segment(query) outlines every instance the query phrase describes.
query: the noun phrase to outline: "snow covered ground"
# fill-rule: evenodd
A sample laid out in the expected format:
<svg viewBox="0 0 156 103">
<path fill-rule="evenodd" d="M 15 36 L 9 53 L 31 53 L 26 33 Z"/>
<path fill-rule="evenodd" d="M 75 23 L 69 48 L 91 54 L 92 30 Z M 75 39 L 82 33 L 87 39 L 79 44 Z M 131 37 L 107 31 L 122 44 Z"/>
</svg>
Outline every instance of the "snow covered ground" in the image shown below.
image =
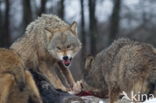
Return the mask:
<svg viewBox="0 0 156 103">
<path fill-rule="evenodd" d="M 85 102 L 86 103 L 108 103 L 108 100 L 104 100 L 93 96 L 85 96 L 81 97 Z"/>
<path fill-rule="evenodd" d="M 151 99 L 144 102 L 142 103 L 156 103 L 156 98 L 152 99 Z"/>
<path fill-rule="evenodd" d="M 81 97 L 85 102 L 86 103 L 109 103 L 108 100 L 109 99 L 102 99 L 92 96 L 83 96 L 85 97 Z M 156 103 L 156 98 L 152 99 L 151 99 L 144 102 L 142 103 Z M 116 103 L 134 103 L 127 100 L 123 99 L 125 100 L 120 101 L 120 100 Z M 74 101 L 73 103 L 75 103 Z M 141 103 L 140 101 L 139 103 Z"/>
</svg>

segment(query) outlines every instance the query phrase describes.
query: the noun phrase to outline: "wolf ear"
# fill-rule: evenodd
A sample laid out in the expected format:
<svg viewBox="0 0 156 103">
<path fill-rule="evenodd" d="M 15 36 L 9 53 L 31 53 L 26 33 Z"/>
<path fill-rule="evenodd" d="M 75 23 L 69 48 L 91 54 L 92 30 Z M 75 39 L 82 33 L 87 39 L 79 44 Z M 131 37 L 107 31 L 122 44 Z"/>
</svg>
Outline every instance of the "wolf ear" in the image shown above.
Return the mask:
<svg viewBox="0 0 156 103">
<path fill-rule="evenodd" d="M 90 55 L 86 57 L 85 62 L 85 69 L 88 70 L 91 68 L 91 65 L 94 60 L 94 57 Z"/>
<path fill-rule="evenodd" d="M 74 21 L 70 26 L 71 31 L 76 35 L 77 35 L 77 22 Z"/>
</svg>

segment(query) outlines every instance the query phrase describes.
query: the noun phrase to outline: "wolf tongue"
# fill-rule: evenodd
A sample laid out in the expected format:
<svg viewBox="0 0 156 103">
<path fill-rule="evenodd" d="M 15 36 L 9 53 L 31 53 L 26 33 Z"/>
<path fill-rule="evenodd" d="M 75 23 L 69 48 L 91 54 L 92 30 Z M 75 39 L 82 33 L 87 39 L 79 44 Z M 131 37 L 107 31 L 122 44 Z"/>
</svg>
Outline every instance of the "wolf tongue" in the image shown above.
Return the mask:
<svg viewBox="0 0 156 103">
<path fill-rule="evenodd" d="M 70 60 L 64 60 L 64 64 L 70 64 Z"/>
</svg>

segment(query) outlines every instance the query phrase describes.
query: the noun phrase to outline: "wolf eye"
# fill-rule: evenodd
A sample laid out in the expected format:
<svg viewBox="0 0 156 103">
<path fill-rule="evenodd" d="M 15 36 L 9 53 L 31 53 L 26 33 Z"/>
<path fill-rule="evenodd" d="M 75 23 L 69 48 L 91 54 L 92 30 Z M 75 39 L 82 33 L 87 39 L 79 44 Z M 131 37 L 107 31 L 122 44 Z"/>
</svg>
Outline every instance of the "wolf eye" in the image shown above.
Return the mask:
<svg viewBox="0 0 156 103">
<path fill-rule="evenodd" d="M 71 48 L 71 45 L 67 45 L 67 49 Z"/>
<path fill-rule="evenodd" d="M 59 47 L 55 47 L 59 50 L 61 50 L 61 48 Z"/>
</svg>

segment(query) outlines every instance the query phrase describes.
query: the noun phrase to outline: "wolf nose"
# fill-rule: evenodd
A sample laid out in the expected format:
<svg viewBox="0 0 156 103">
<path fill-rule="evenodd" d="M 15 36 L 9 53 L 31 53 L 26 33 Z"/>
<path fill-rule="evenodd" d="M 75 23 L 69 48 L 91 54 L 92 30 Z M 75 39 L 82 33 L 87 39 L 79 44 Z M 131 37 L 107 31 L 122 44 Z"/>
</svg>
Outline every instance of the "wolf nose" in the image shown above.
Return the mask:
<svg viewBox="0 0 156 103">
<path fill-rule="evenodd" d="M 68 56 L 64 56 L 63 59 L 64 60 L 68 60 Z"/>
</svg>

